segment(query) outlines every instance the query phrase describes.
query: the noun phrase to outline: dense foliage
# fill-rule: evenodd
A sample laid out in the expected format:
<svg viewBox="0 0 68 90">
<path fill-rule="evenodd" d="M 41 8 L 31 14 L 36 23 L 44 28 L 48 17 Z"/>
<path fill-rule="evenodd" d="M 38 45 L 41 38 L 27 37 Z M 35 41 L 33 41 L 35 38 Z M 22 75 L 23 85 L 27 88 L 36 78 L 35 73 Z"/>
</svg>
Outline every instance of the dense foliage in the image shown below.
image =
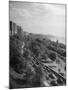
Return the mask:
<svg viewBox="0 0 68 90">
<path fill-rule="evenodd" d="M 10 65 L 10 88 L 28 87 L 35 87 L 44 86 L 44 83 L 43 85 L 41 78 L 42 80 L 42 77 L 46 75 L 43 75 L 47 73 L 42 69 L 42 67 L 39 63 L 36 58 L 37 58 L 42 62 L 43 60 L 46 64 L 46 61 L 51 60 L 53 62 L 55 62 L 57 57 L 58 57 L 65 62 L 66 62 L 66 46 L 63 44 L 58 42 L 54 42 L 48 39 L 44 38 L 41 39 L 39 36 L 39 38 L 34 35 L 34 36 L 30 34 L 27 35 L 26 32 L 23 31 L 21 27 L 18 26 L 17 31 L 19 32 L 16 34 L 11 35 L 13 34 L 11 33 L 10 35 L 10 63 L 9 61 Z M 55 84 L 56 85 L 53 80 L 51 83 L 51 85 Z M 10 32 L 13 32 L 12 31 L 12 27 L 11 29 L 10 27 Z M 58 80 L 59 83 L 63 83 L 62 82 Z M 25 46 L 23 46 L 23 44 L 24 42 Z M 66 70 L 66 66 L 64 69 Z M 49 76 L 52 77 L 52 75 Z M 23 47 L 22 49 L 22 45 Z"/>
</svg>

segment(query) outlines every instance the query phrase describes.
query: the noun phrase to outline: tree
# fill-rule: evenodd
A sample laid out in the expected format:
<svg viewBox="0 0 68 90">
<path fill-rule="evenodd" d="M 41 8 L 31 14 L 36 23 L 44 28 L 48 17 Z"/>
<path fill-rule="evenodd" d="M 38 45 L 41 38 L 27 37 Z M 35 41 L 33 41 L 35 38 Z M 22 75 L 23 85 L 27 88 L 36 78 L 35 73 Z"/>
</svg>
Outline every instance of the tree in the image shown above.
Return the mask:
<svg viewBox="0 0 68 90">
<path fill-rule="evenodd" d="M 31 41 L 30 46 L 29 47 L 32 53 L 36 56 L 38 56 L 41 50 L 40 51 L 40 47 L 36 41 Z"/>
</svg>

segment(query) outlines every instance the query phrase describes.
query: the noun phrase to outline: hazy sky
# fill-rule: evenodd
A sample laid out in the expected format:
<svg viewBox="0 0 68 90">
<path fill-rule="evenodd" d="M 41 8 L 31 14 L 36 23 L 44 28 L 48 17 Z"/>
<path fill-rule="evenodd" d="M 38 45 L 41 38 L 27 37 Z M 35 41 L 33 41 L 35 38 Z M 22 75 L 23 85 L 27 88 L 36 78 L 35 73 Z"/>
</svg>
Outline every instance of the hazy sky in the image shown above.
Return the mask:
<svg viewBox="0 0 68 90">
<path fill-rule="evenodd" d="M 29 32 L 35 33 L 48 34 L 52 35 L 57 36 L 65 37 L 65 5 L 50 4 L 38 3 L 23 2 L 19 2 L 18 0 L 18 2 L 10 1 L 9 6 L 10 20 L 11 20 L 22 26 L 23 30 Z"/>
</svg>

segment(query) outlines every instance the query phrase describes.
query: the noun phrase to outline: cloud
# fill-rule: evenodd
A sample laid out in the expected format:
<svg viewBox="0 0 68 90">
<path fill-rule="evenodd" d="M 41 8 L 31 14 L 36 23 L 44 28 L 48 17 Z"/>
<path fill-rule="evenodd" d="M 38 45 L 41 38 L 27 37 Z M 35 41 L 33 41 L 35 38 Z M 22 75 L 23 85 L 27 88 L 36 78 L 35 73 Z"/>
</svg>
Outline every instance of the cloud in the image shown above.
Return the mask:
<svg viewBox="0 0 68 90">
<path fill-rule="evenodd" d="M 23 29 L 28 32 L 39 33 L 48 34 L 46 33 L 59 36 L 65 36 L 65 6 L 63 5 L 50 4 L 34 3 L 15 2 L 10 2 L 10 19 L 21 25 L 22 23 L 23 25 Z"/>
<path fill-rule="evenodd" d="M 55 14 L 60 15 L 61 13 L 61 15 L 65 14 L 65 5 L 61 5 L 53 4 L 44 4 L 44 6 L 43 4 L 44 8 L 50 11 L 50 10 Z"/>
</svg>

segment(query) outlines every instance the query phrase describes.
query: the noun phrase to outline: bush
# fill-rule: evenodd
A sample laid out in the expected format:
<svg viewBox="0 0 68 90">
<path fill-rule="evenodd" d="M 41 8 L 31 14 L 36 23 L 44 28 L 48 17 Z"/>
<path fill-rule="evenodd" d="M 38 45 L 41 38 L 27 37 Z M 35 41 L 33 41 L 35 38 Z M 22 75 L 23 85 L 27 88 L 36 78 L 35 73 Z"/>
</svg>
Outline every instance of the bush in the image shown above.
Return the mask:
<svg viewBox="0 0 68 90">
<path fill-rule="evenodd" d="M 56 54 L 55 53 L 51 53 L 47 56 L 52 60 L 55 61 L 56 57 Z"/>
</svg>

